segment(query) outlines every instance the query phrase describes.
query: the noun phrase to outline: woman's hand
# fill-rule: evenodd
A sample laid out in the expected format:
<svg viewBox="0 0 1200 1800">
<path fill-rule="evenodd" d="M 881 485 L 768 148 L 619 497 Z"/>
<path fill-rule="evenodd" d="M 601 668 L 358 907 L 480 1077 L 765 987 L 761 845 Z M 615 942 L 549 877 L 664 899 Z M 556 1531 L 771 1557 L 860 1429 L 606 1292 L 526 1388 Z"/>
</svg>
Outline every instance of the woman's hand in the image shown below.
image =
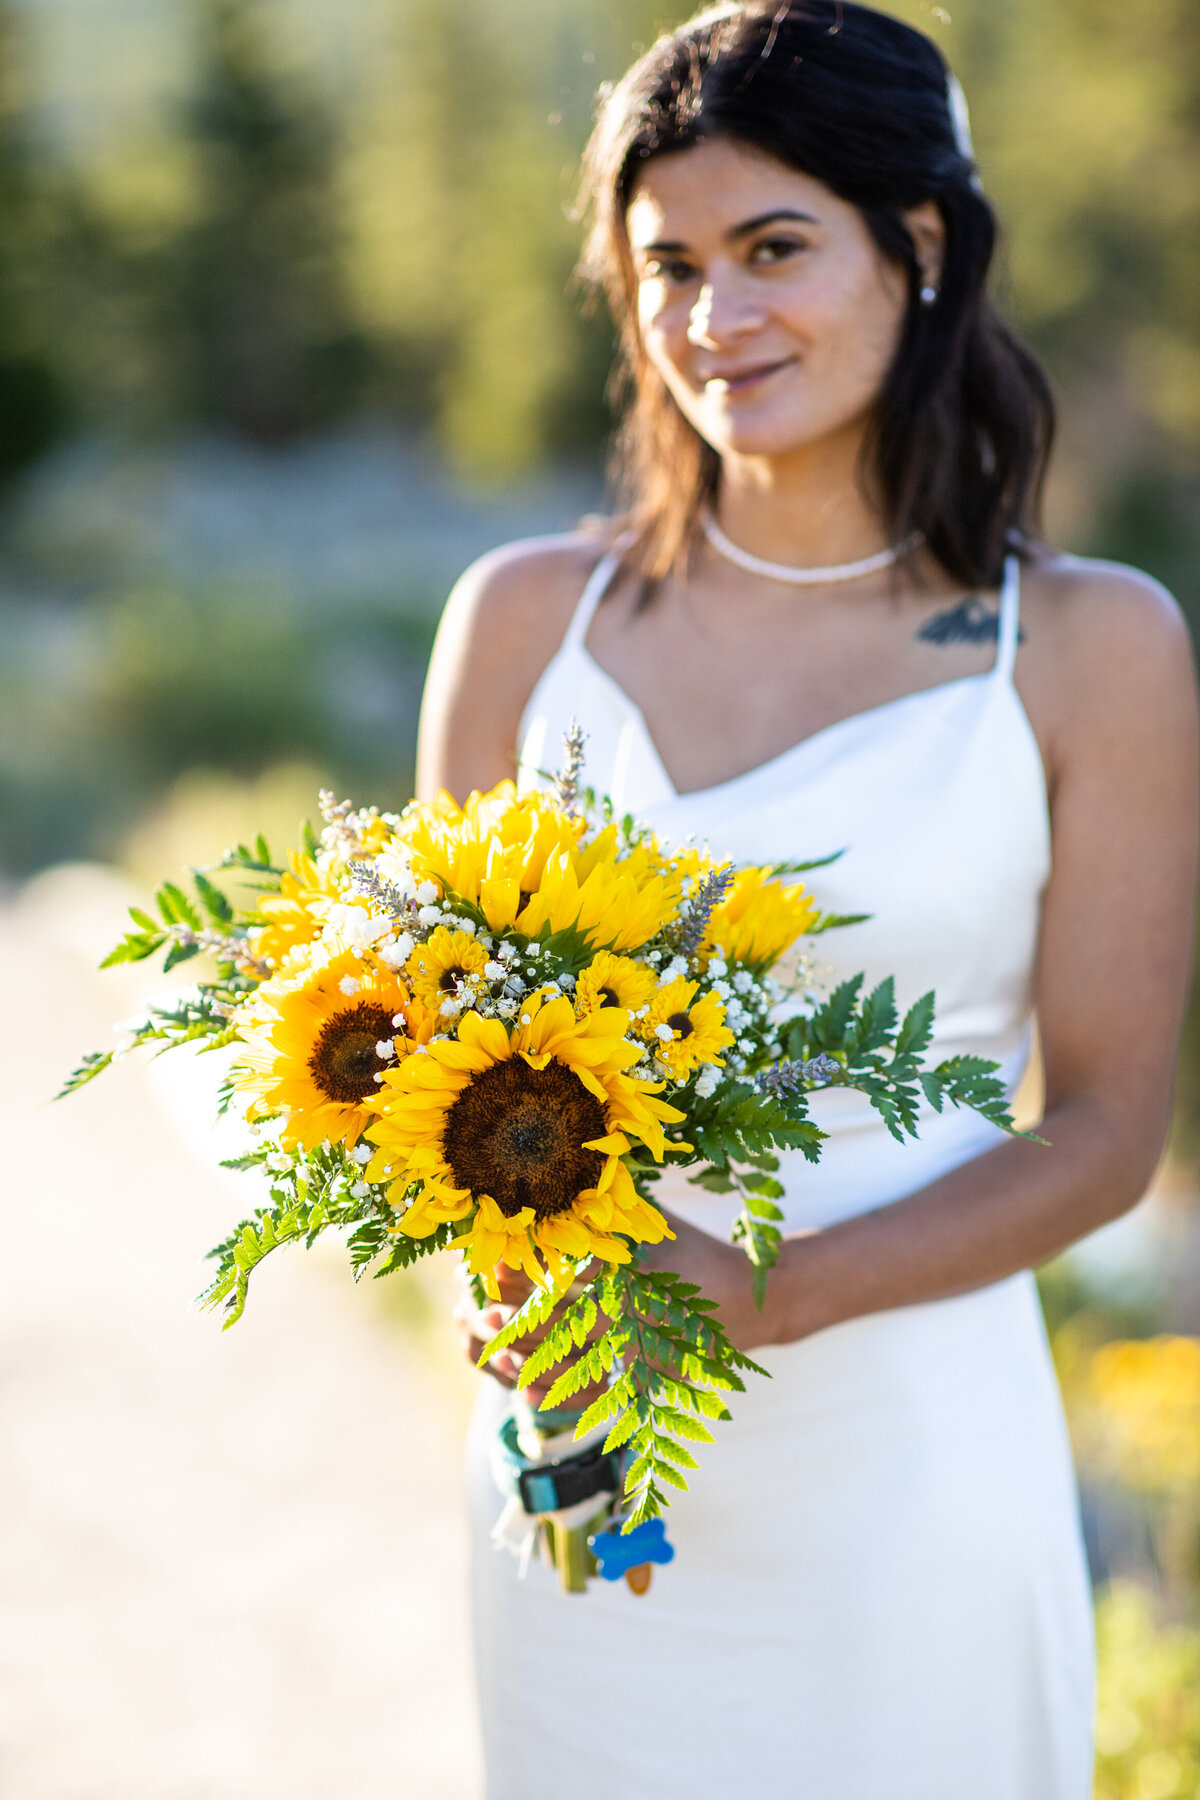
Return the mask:
<svg viewBox="0 0 1200 1800">
<path fill-rule="evenodd" d="M 475 1367 L 487 1344 L 533 1291 L 533 1284 L 522 1272 L 500 1267 L 496 1272 L 501 1298 L 481 1309 L 475 1300 L 465 1268 L 461 1267 L 455 1273 L 460 1296 L 453 1310 L 464 1352 Z M 564 1302 L 553 1312 L 548 1320 L 482 1364 L 484 1371 L 509 1389 L 516 1389 L 525 1359 L 549 1332 L 563 1309 Z M 539 1407 L 559 1376 L 577 1359 L 569 1356 L 522 1390 L 533 1407 Z M 606 1382 L 590 1383 L 565 1403 L 580 1410 L 587 1407 L 605 1391 Z M 601 1316 L 590 1335 L 599 1338 L 609 1322 Z"/>
<path fill-rule="evenodd" d="M 762 1312 L 753 1303 L 753 1268 L 741 1247 L 712 1236 L 666 1211 L 675 1238 L 642 1247 L 640 1266 L 648 1270 L 670 1271 L 699 1287 L 703 1296 L 717 1303 L 721 1323 L 735 1347 L 746 1352 L 779 1340 L 778 1306 L 773 1305 L 773 1292 L 782 1278 L 782 1266 L 773 1271 L 768 1283 L 766 1301 Z M 796 1262 L 803 1249 L 789 1241 L 782 1246 L 781 1264 Z M 813 1319 L 811 1329 L 816 1330 L 823 1321 Z M 789 1284 L 794 1277 L 793 1269 L 788 1269 Z"/>
<path fill-rule="evenodd" d="M 489 1302 L 483 1309 L 478 1306 L 465 1266 L 461 1264 L 455 1270 L 457 1297 L 453 1313 L 464 1355 L 476 1368 L 486 1345 L 504 1325 L 524 1295 L 508 1302 Z M 515 1358 L 511 1349 L 496 1353 L 483 1367 L 484 1371 L 508 1388 L 516 1388 L 521 1358 Z"/>
</svg>

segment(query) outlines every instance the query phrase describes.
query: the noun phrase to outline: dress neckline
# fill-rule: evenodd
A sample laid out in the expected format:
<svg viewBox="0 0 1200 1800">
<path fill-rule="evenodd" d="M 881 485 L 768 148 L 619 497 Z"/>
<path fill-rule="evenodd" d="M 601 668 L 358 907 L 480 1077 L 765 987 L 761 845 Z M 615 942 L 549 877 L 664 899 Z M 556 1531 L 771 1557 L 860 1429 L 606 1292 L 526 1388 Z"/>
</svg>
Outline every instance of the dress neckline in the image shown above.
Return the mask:
<svg viewBox="0 0 1200 1800">
<path fill-rule="evenodd" d="M 846 715 L 811 733 L 770 758 L 721 781 L 693 789 L 679 790 L 669 773 L 642 710 L 615 678 L 599 663 L 583 641 L 563 645 L 559 655 L 575 650 L 593 673 L 609 691 L 640 731 L 643 742 L 671 800 L 680 802 L 718 795 L 770 772 L 774 772 L 831 737 L 893 710 L 947 695 L 956 690 L 995 681 L 997 671 L 994 667 L 912 691 Z"/>
</svg>

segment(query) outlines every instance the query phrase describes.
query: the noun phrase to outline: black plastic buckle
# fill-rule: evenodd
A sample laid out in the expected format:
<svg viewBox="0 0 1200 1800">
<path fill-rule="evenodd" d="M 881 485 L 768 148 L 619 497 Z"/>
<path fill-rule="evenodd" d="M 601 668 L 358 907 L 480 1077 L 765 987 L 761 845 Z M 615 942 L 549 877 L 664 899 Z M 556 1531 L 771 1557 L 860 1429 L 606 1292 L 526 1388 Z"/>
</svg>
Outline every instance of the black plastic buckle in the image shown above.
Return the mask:
<svg viewBox="0 0 1200 1800">
<path fill-rule="evenodd" d="M 524 1511 L 533 1515 L 563 1510 L 604 1492 L 615 1493 L 617 1489 L 617 1473 L 614 1456 L 607 1454 L 597 1445 L 574 1456 L 543 1464 L 537 1464 L 518 1472 L 518 1486 Z"/>
</svg>

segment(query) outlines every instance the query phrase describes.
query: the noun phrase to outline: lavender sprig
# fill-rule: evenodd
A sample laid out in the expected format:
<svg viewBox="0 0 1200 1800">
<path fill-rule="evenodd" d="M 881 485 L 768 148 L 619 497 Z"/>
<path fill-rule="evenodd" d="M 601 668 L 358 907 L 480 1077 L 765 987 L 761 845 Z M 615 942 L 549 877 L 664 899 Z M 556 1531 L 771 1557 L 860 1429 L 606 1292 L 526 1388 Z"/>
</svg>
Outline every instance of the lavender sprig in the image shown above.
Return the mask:
<svg viewBox="0 0 1200 1800">
<path fill-rule="evenodd" d="M 759 1075 L 756 1084 L 760 1092 L 780 1099 L 802 1089 L 828 1086 L 841 1072 L 841 1066 L 834 1058 L 822 1053 L 807 1060 L 781 1061 Z"/>
<path fill-rule="evenodd" d="M 679 935 L 680 951 L 688 957 L 697 952 L 707 933 L 713 912 L 723 899 L 734 879 L 733 865 L 726 865 L 708 876 L 692 901 Z"/>
<path fill-rule="evenodd" d="M 555 779 L 556 794 L 560 805 L 568 814 L 575 815 L 579 810 L 579 785 L 583 768 L 586 734 L 573 717 L 563 735 L 564 761 Z"/>
<path fill-rule="evenodd" d="M 373 901 L 393 918 L 397 920 L 412 919 L 417 909 L 416 900 L 399 885 L 380 876 L 375 866 L 370 861 L 352 861 L 349 866 L 349 872 L 355 888 L 359 893 Z"/>
</svg>

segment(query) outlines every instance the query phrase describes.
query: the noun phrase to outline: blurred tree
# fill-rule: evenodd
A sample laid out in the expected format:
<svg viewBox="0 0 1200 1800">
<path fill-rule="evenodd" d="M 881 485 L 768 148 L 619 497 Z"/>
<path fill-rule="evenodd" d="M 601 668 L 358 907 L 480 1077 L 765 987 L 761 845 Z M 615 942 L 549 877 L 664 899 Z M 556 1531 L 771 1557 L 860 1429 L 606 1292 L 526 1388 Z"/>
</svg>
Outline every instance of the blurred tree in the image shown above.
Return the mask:
<svg viewBox="0 0 1200 1800">
<path fill-rule="evenodd" d="M 1200 13 L 1193 0 L 1052 0 L 959 0 L 950 14 L 924 0 L 894 0 L 893 10 L 939 39 L 967 88 L 983 177 L 1007 227 L 1003 285 L 1009 310 L 1049 364 L 1064 401 L 1063 488 L 1078 497 L 1061 519 L 1078 546 L 1139 563 L 1176 587 L 1196 622 L 1200 619 L 1200 310 Z"/>
<path fill-rule="evenodd" d="M 501 10 L 482 0 L 444 0 L 439 7 L 405 3 L 396 8 L 392 57 L 379 69 L 354 122 L 345 172 L 352 286 L 360 313 L 398 375 L 397 387 L 428 415 L 460 465 L 478 476 L 512 478 L 561 451 L 593 451 L 608 427 L 603 398 L 612 340 L 602 316 L 585 314 L 569 291 L 579 232 L 569 216 L 580 148 L 589 126 L 591 95 L 600 76 L 614 77 L 662 23 L 662 8 L 642 0 L 513 0 Z"/>
<path fill-rule="evenodd" d="M 55 368 L 53 343 L 47 341 L 46 322 L 38 301 L 47 273 L 49 193 L 30 140 L 29 93 L 22 32 L 12 6 L 0 3 L 0 484 L 4 484 L 51 445 L 67 423 L 69 412 L 66 390 Z"/>
<path fill-rule="evenodd" d="M 195 214 L 176 245 L 180 314 L 186 324 L 192 408 L 201 416 L 221 421 L 260 441 L 281 441 L 326 422 L 354 404 L 364 372 L 365 345 L 346 304 L 340 275 L 338 210 L 335 197 L 336 138 L 325 111 L 287 79 L 270 54 L 259 9 L 246 0 L 200 0 L 200 68 L 195 99 L 185 118 L 197 185 Z"/>
</svg>

